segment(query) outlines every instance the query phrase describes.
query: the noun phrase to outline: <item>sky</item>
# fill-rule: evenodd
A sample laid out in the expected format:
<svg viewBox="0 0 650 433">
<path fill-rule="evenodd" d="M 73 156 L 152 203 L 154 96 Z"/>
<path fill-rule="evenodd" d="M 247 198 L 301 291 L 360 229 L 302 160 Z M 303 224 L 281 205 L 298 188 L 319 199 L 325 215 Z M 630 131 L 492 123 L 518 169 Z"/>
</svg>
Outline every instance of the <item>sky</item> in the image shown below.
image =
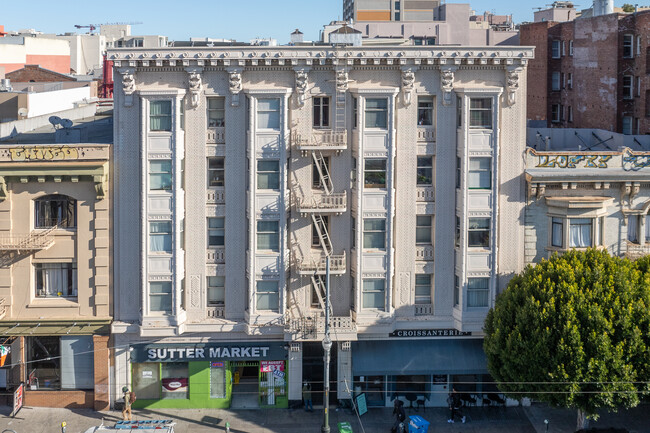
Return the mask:
<svg viewBox="0 0 650 433">
<path fill-rule="evenodd" d="M 289 42 L 289 34 L 297 27 L 304 33 L 304 40 L 317 40 L 323 25 L 342 17 L 342 0 L 195 0 L 191 1 L 165 0 L 107 0 L 103 1 L 43 0 L 29 0 L 17 1 L 1 0 L 0 25 L 4 25 L 6 30 L 33 29 L 46 33 L 85 32 L 77 29 L 73 25 L 142 22 L 132 27 L 132 35 L 166 35 L 171 40 L 187 40 L 191 37 L 223 38 L 246 42 L 255 37 L 276 38 L 280 44 Z M 488 10 L 496 14 L 512 14 L 515 22 L 532 21 L 534 8 L 544 7 L 549 0 L 527 0 L 515 2 L 508 0 L 474 0 L 469 2 L 478 15 Z M 591 0 L 577 1 L 577 9 L 591 7 Z M 621 6 L 626 1 L 616 0 L 614 5 Z M 448 1 L 462 3 L 467 1 Z"/>
</svg>

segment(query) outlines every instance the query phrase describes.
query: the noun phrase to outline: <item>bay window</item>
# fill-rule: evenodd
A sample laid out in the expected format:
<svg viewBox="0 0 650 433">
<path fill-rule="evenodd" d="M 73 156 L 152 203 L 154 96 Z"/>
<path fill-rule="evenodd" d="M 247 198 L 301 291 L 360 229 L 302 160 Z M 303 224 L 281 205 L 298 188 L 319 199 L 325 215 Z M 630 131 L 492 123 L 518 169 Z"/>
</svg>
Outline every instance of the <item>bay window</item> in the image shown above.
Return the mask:
<svg viewBox="0 0 650 433">
<path fill-rule="evenodd" d="M 592 218 L 571 218 L 569 221 L 569 246 L 573 248 L 586 248 L 592 246 Z"/>
<path fill-rule="evenodd" d="M 151 160 L 149 163 L 149 190 L 163 190 L 167 191 L 172 189 L 172 160 Z"/>
<path fill-rule="evenodd" d="M 363 237 L 363 249 L 385 249 L 386 245 L 386 219 L 364 219 L 363 224 L 364 224 Z"/>
<path fill-rule="evenodd" d="M 279 311 L 279 285 L 278 281 L 257 281 L 256 296 L 257 311 L 272 311 L 276 312 Z"/>
<path fill-rule="evenodd" d="M 376 159 L 371 159 L 369 158 L 364 160 L 364 186 L 367 188 L 386 188 L 386 158 Z"/>
<path fill-rule="evenodd" d="M 257 222 L 257 250 L 260 251 L 269 250 L 275 252 L 279 251 L 279 221 L 271 221 L 261 220 Z"/>
<path fill-rule="evenodd" d="M 387 129 L 388 117 L 388 100 L 385 98 L 372 98 L 366 99 L 365 118 L 365 128 Z"/>
<path fill-rule="evenodd" d="M 468 227 L 468 247 L 481 247 L 488 248 L 490 245 L 490 218 L 469 218 Z"/>
<path fill-rule="evenodd" d="M 492 98 L 470 98 L 470 128 L 492 129 Z"/>
<path fill-rule="evenodd" d="M 431 304 L 431 288 L 432 274 L 415 274 L 415 304 Z"/>
<path fill-rule="evenodd" d="M 363 308 L 379 309 L 383 311 L 385 304 L 385 279 L 363 279 L 362 296 L 362 304 Z"/>
<path fill-rule="evenodd" d="M 467 181 L 469 189 L 491 189 L 491 158 L 487 157 L 473 157 L 469 159 L 469 169 Z"/>
<path fill-rule="evenodd" d="M 150 111 L 149 115 L 150 119 L 150 131 L 171 131 L 172 125 L 172 104 L 171 100 L 162 100 L 158 101 L 150 101 Z"/>
<path fill-rule="evenodd" d="M 467 307 L 471 308 L 478 307 L 488 307 L 489 291 L 489 278 L 483 277 L 478 278 L 468 278 L 467 289 Z"/>
<path fill-rule="evenodd" d="M 279 190 L 279 178 L 280 174 L 279 169 L 279 160 L 257 160 L 257 189 L 262 190 Z"/>
<path fill-rule="evenodd" d="M 207 302 L 208 306 L 223 306 L 225 302 L 225 277 L 221 276 L 207 276 Z"/>
<path fill-rule="evenodd" d="M 172 310 L 172 281 L 153 281 L 149 283 L 149 310 L 152 312 L 160 312 L 168 314 L 171 314 Z"/>
<path fill-rule="evenodd" d="M 150 246 L 149 250 L 152 252 L 156 252 L 171 253 L 172 249 L 172 221 L 153 221 L 149 223 L 149 242 Z"/>
<path fill-rule="evenodd" d="M 259 99 L 257 103 L 257 120 L 259 129 L 280 129 L 280 99 L 276 98 L 265 98 L 263 99 Z"/>
</svg>

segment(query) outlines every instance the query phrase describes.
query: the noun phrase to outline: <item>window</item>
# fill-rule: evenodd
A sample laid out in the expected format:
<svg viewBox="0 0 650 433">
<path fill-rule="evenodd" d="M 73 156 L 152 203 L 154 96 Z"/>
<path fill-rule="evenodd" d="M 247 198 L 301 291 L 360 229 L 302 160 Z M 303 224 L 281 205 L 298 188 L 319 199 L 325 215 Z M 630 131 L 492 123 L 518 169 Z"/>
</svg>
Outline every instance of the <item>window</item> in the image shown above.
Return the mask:
<svg viewBox="0 0 650 433">
<path fill-rule="evenodd" d="M 158 281 L 154 282 L 149 282 L 149 290 L 150 312 L 161 312 L 171 314 L 172 310 L 172 285 L 171 281 Z"/>
<path fill-rule="evenodd" d="M 395 15 L 395 21 L 400 21 L 401 15 L 400 17 L 400 12 L 396 11 L 394 15 Z"/>
<path fill-rule="evenodd" d="M 364 159 L 364 186 L 367 188 L 386 188 L 386 159 Z"/>
<path fill-rule="evenodd" d="M 224 362 L 211 362 L 210 375 L 210 398 L 217 398 L 221 399 L 226 398 L 226 370 Z"/>
<path fill-rule="evenodd" d="M 460 188 L 461 184 L 461 179 L 462 175 L 461 168 L 461 159 L 460 157 L 456 157 L 456 188 Z"/>
<path fill-rule="evenodd" d="M 633 58 L 633 52 L 634 54 L 633 46 L 634 44 L 633 35 L 629 34 L 625 34 L 624 36 L 623 34 L 623 58 Z"/>
<path fill-rule="evenodd" d="M 573 218 L 569 220 L 569 234 L 570 238 L 569 243 L 570 247 L 577 248 L 586 248 L 592 246 L 592 218 Z"/>
<path fill-rule="evenodd" d="M 353 108 L 352 112 L 353 118 L 353 129 L 357 129 L 358 125 L 358 99 L 357 97 L 353 97 Z"/>
<path fill-rule="evenodd" d="M 458 306 L 459 304 L 460 290 L 460 281 L 458 276 L 454 274 L 454 289 L 453 298 L 454 306 Z"/>
<path fill-rule="evenodd" d="M 77 265 L 74 263 L 34 263 L 35 272 L 36 298 L 77 297 Z"/>
<path fill-rule="evenodd" d="M 462 113 L 463 115 L 462 99 L 459 95 L 456 99 L 457 105 L 456 110 L 457 124 L 457 128 L 461 128 L 462 126 Z"/>
<path fill-rule="evenodd" d="M 627 239 L 632 242 L 638 242 L 638 237 L 637 233 L 638 231 L 638 227 L 639 215 L 628 215 L 627 229 L 628 227 Z"/>
<path fill-rule="evenodd" d="M 385 249 L 386 239 L 386 219 L 364 219 L 363 240 L 363 249 Z"/>
<path fill-rule="evenodd" d="M 356 218 L 352 217 L 351 218 L 351 247 L 352 249 L 356 248 Z"/>
<path fill-rule="evenodd" d="M 225 165 L 223 157 L 209 157 L 208 160 L 208 187 L 225 187 Z"/>
<path fill-rule="evenodd" d="M 467 307 L 471 308 L 476 307 L 488 307 L 489 289 L 489 278 L 468 278 L 467 293 Z"/>
<path fill-rule="evenodd" d="M 257 190 L 279 190 L 279 179 L 280 175 L 279 170 L 279 160 L 257 160 Z"/>
<path fill-rule="evenodd" d="M 469 189 L 491 189 L 491 158 L 487 157 L 473 157 L 469 159 L 469 171 L 467 180 Z"/>
<path fill-rule="evenodd" d="M 433 158 L 430 156 L 417 156 L 417 178 L 416 183 L 420 186 L 432 186 L 433 182 Z"/>
<path fill-rule="evenodd" d="M 76 227 L 76 208 L 77 200 L 64 195 L 48 195 L 35 200 L 35 228 L 50 228 L 55 226 L 59 228 L 72 228 Z"/>
<path fill-rule="evenodd" d="M 470 98 L 470 128 L 492 129 L 492 98 Z"/>
<path fill-rule="evenodd" d="M 429 96 L 424 96 L 422 97 L 418 97 L 418 125 L 423 126 L 433 126 L 433 97 Z"/>
<path fill-rule="evenodd" d="M 645 93 L 645 117 L 650 117 L 650 90 L 646 90 Z"/>
<path fill-rule="evenodd" d="M 555 123 L 560 122 L 560 105 L 558 104 L 551 104 L 551 121 Z"/>
<path fill-rule="evenodd" d="M 561 41 L 557 40 L 553 41 L 552 42 L 552 50 L 551 48 L 552 58 L 555 59 L 559 59 L 560 57 Z"/>
<path fill-rule="evenodd" d="M 574 47 L 573 40 L 570 40 L 569 43 L 569 56 L 573 56 L 574 52 Z"/>
<path fill-rule="evenodd" d="M 469 218 L 468 229 L 468 247 L 484 247 L 486 248 L 490 246 L 490 218 Z"/>
<path fill-rule="evenodd" d="M 134 47 L 138 47 L 140 48 L 144 46 L 144 40 L 142 39 L 134 39 L 133 41 L 133 45 Z"/>
<path fill-rule="evenodd" d="M 208 246 L 212 247 L 225 246 L 225 217 L 208 217 Z"/>
<path fill-rule="evenodd" d="M 629 75 L 624 75 L 622 80 L 623 86 L 623 98 L 626 99 L 632 99 L 633 97 L 633 77 Z"/>
<path fill-rule="evenodd" d="M 151 221 L 149 224 L 149 242 L 150 246 L 149 250 L 152 252 L 160 252 L 171 253 L 172 249 L 172 225 L 171 221 Z"/>
<path fill-rule="evenodd" d="M 330 97 L 313 97 L 313 128 L 328 128 L 330 125 Z"/>
<path fill-rule="evenodd" d="M 189 370 L 187 362 L 164 362 L 160 364 L 162 392 L 162 400 L 181 399 L 189 399 Z"/>
<path fill-rule="evenodd" d="M 455 230 L 455 247 L 460 247 L 461 230 L 460 229 L 461 224 L 460 223 L 460 219 L 457 215 L 456 217 Z"/>
<path fill-rule="evenodd" d="M 150 131 L 171 131 L 172 123 L 172 103 L 168 100 L 164 100 L 160 101 L 150 101 Z"/>
<path fill-rule="evenodd" d="M 322 156 L 322 158 L 317 161 L 312 159 L 312 188 L 317 189 L 324 189 L 324 185 L 323 182 L 324 178 L 329 178 L 330 168 L 330 156 Z"/>
<path fill-rule="evenodd" d="M 573 78 L 572 73 L 568 73 L 567 76 L 568 74 L 567 84 L 569 89 L 573 89 Z"/>
<path fill-rule="evenodd" d="M 362 307 L 365 308 L 378 309 L 383 310 L 385 305 L 385 279 L 363 279 L 362 300 Z"/>
<path fill-rule="evenodd" d="M 642 40 L 641 36 L 637 36 L 636 39 L 636 55 L 639 56 L 641 55 L 641 40 Z"/>
<path fill-rule="evenodd" d="M 573 113 L 572 106 L 568 106 L 568 122 L 573 122 Z"/>
<path fill-rule="evenodd" d="M 633 133 L 637 135 L 641 134 L 640 133 L 640 119 L 635 117 L 634 120 L 634 126 Z"/>
<path fill-rule="evenodd" d="M 387 129 L 388 113 L 388 100 L 385 98 L 379 98 L 375 99 L 371 98 L 366 100 L 365 117 L 365 128 L 374 128 Z"/>
<path fill-rule="evenodd" d="M 559 109 L 560 107 L 560 117 L 561 121 L 564 121 L 565 119 L 565 114 L 564 105 L 560 104 Z"/>
<path fill-rule="evenodd" d="M 321 241 L 321 237 L 319 235 L 318 230 L 319 228 L 322 234 L 324 231 L 329 233 L 329 215 L 321 215 L 322 223 L 317 229 L 316 223 L 312 223 L 312 247 L 322 247 Z"/>
<path fill-rule="evenodd" d="M 280 101 L 277 97 L 272 99 L 259 99 L 257 105 L 257 113 L 258 129 L 280 129 Z"/>
<path fill-rule="evenodd" d="M 416 215 L 416 244 L 421 245 L 432 245 L 432 217 L 429 215 Z"/>
<path fill-rule="evenodd" d="M 415 304 L 431 304 L 431 280 L 432 282 L 431 274 L 415 274 Z"/>
<path fill-rule="evenodd" d="M 630 116 L 623 116 L 622 121 L 622 133 L 627 135 L 631 135 L 632 133 L 632 117 Z"/>
<path fill-rule="evenodd" d="M 278 281 L 257 281 L 256 298 L 257 311 L 272 311 L 276 312 L 279 311 L 279 287 Z"/>
<path fill-rule="evenodd" d="M 216 98 L 208 98 L 208 110 L 207 114 L 208 120 L 208 127 L 225 127 L 225 98 L 221 97 Z"/>
<path fill-rule="evenodd" d="M 208 306 L 223 306 L 225 303 L 225 277 L 221 276 L 207 276 L 207 302 Z"/>
<path fill-rule="evenodd" d="M 563 247 L 563 221 L 561 218 L 557 218 L 553 217 L 552 220 L 551 241 L 551 245 L 555 247 Z"/>
<path fill-rule="evenodd" d="M 635 79 L 635 95 L 636 97 L 640 97 L 641 95 L 641 78 L 640 76 L 636 76 Z"/>
<path fill-rule="evenodd" d="M 172 190 L 172 164 L 171 160 L 151 160 L 149 163 L 149 186 L 150 190 Z"/>
<path fill-rule="evenodd" d="M 278 252 L 279 250 L 279 221 L 261 221 L 257 221 L 257 250 L 268 250 Z"/>
<path fill-rule="evenodd" d="M 312 307 L 317 307 L 322 304 L 322 299 L 325 297 L 326 283 L 324 275 L 314 275 L 311 286 L 310 301 Z"/>
<path fill-rule="evenodd" d="M 551 90 L 554 91 L 559 91 L 560 89 L 560 72 L 556 71 L 555 71 L 553 72 L 552 73 L 552 83 Z"/>
<path fill-rule="evenodd" d="M 86 335 L 81 336 L 65 335 L 60 337 L 56 336 L 25 336 L 25 360 L 28 366 L 25 379 L 26 385 L 35 390 L 92 390 L 94 386 L 94 349 L 92 336 Z"/>
<path fill-rule="evenodd" d="M 561 44 L 561 55 L 564 56 L 566 55 L 566 50 L 565 41 L 562 41 Z"/>
</svg>

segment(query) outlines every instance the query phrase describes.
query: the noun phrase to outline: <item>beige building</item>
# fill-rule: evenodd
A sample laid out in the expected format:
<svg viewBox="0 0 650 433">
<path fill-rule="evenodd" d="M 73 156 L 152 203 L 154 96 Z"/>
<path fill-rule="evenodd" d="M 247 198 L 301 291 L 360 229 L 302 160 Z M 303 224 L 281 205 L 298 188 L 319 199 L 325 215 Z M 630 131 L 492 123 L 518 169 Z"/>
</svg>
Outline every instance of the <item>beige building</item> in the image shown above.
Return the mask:
<svg viewBox="0 0 650 433">
<path fill-rule="evenodd" d="M 6 346 L 11 348 L 9 361 L 0 375 L 5 376 L 9 388 L 25 382 L 25 404 L 29 406 L 70 407 L 93 407 L 99 410 L 108 407 L 109 354 L 108 342 L 111 318 L 110 230 L 109 161 L 112 119 L 105 117 L 96 117 L 63 129 L 60 124 L 53 135 L 51 126 L 4 141 L 0 151 L 0 329 Z"/>
</svg>

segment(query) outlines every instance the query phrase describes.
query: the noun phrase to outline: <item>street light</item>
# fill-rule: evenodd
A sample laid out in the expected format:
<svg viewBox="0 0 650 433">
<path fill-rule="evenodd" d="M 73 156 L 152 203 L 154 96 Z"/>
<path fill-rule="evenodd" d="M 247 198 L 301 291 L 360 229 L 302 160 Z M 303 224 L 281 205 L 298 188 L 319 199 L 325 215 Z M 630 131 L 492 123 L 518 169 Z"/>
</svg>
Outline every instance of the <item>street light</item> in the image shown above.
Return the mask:
<svg viewBox="0 0 650 433">
<path fill-rule="evenodd" d="M 549 426 L 549 422 L 548 419 L 546 419 L 544 420 L 545 428 L 546 433 L 548 433 Z"/>
<path fill-rule="evenodd" d="M 329 306 L 330 292 L 329 294 L 330 281 L 329 277 L 330 273 L 330 257 L 326 256 L 326 282 L 325 305 L 325 334 L 322 343 L 324 351 L 324 405 L 323 424 L 321 428 L 321 433 L 330 433 L 329 418 L 328 409 L 329 411 L 329 374 L 330 352 L 332 345 L 329 333 Z"/>
</svg>

